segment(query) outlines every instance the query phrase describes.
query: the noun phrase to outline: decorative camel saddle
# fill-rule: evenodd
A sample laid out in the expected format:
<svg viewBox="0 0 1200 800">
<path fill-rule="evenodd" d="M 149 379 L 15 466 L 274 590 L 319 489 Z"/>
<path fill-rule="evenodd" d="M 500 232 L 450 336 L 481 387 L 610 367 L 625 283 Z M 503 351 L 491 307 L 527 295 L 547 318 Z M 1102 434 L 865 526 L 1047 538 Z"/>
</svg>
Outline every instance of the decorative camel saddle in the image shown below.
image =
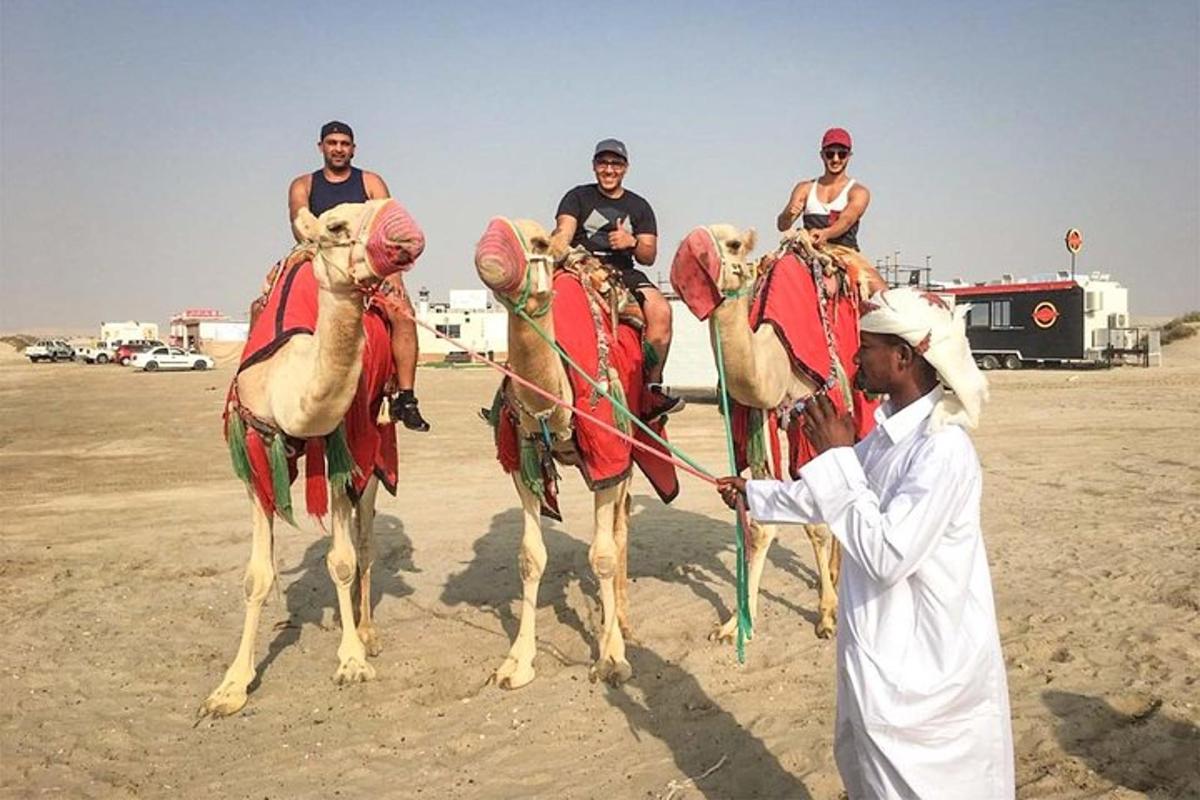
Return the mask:
<svg viewBox="0 0 1200 800">
<path fill-rule="evenodd" d="M 860 283 L 840 262 L 814 250 L 805 237 L 794 234 L 784 237 L 779 250 L 762 258 L 750 305 L 750 326 L 753 331 L 765 324 L 772 326 L 789 355 L 794 371 L 808 378 L 828 396 L 839 413 L 850 409 L 860 439 L 874 427 L 874 407 L 878 404 L 855 386 L 855 358 L 859 344 Z M 782 478 L 778 428 L 786 429 L 789 440 L 789 473 L 797 478 L 800 467 L 817 455 L 798 424 L 791 424 L 798 408 L 787 406 L 766 412 L 731 401 L 731 417 L 738 471 L 750 467 L 755 474 L 764 475 L 769 471 Z M 721 267 L 721 254 L 709 230 L 701 228 L 691 232 L 681 245 L 670 272 L 673 286 L 696 316 L 704 321 L 725 298 L 718 286 Z M 768 454 L 775 469 L 768 471 Z"/>
<path fill-rule="evenodd" d="M 250 486 L 265 510 L 293 522 L 291 486 L 298 474 L 298 457 L 305 456 L 306 511 L 319 519 L 328 512 L 328 485 L 342 485 L 353 500 L 360 496 L 370 478 L 375 475 L 389 492 L 395 495 L 398 469 L 395 427 L 386 413 L 381 413 L 386 389 L 394 377 L 390 325 L 382 306 L 388 301 L 376 281 L 356 287 L 361 296 L 364 343 L 357 389 L 340 425 L 328 435 L 303 439 L 284 434 L 277 425 L 250 412 L 238 399 L 238 379 L 246 370 L 270 359 L 295 335 L 313 335 L 318 325 L 318 296 L 321 290 L 314 269 L 319 243 L 303 243 L 273 269 L 266 292 L 262 298 L 228 394 L 224 414 L 225 434 L 236 474 Z M 370 229 L 351 245 L 364 247 L 362 255 L 376 279 L 411 266 L 414 255 L 397 248 L 395 242 L 414 235 L 415 223 L 395 202 L 382 208 Z"/>
<path fill-rule="evenodd" d="M 643 375 L 648 360 L 657 357 L 643 339 L 644 323 L 640 306 L 612 269 L 583 249 L 575 249 L 556 265 L 553 275 L 553 336 L 567 357 L 563 363 L 573 397 L 574 407 L 665 455 L 667 450 L 634 424 L 569 363 L 573 361 L 618 402 L 642 419 L 649 411 L 649 395 Z M 555 431 L 547 421 L 551 416 L 523 409 L 507 378 L 496 394 L 487 419 L 494 428 L 498 459 L 506 473 L 519 473 L 522 482 L 542 500 L 542 514 L 561 520 L 557 503 L 558 463 L 577 466 L 590 490 L 602 489 L 627 479 L 635 462 L 663 501 L 670 504 L 679 491 L 674 465 L 633 446 L 628 440 L 583 415 L 572 415 L 567 429 Z M 660 437 L 665 440 L 665 417 L 644 421 Z M 540 420 L 531 435 L 522 435 L 521 416 Z"/>
</svg>

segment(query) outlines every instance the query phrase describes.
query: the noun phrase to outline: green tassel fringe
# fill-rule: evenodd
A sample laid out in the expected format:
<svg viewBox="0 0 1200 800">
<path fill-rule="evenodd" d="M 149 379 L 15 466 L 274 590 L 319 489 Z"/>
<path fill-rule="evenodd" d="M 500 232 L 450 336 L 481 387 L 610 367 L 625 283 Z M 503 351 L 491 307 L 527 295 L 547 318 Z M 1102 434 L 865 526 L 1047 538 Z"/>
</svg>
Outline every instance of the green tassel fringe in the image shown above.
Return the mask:
<svg viewBox="0 0 1200 800">
<path fill-rule="evenodd" d="M 643 357 L 644 355 L 643 370 L 646 371 L 651 370 L 659 364 L 659 356 L 657 352 L 653 347 L 648 340 L 643 339 Z"/>
<path fill-rule="evenodd" d="M 544 485 L 540 457 L 536 443 L 531 439 L 522 439 L 520 443 L 520 478 L 523 484 L 536 496 L 541 500 L 544 496 Z"/>
<path fill-rule="evenodd" d="M 251 469 L 245 442 L 246 433 L 243 421 L 237 411 L 233 410 L 228 417 L 227 441 L 233 468 L 236 476 L 249 485 L 251 478 Z"/>
<path fill-rule="evenodd" d="M 619 430 L 624 434 L 629 435 L 632 428 L 629 414 L 622 410 L 629 408 L 622 384 L 615 374 L 615 370 L 610 370 L 608 391 L 613 408 L 614 419 Z"/>
<path fill-rule="evenodd" d="M 502 383 L 495 393 L 491 406 L 488 412 L 487 422 L 491 426 L 493 430 L 497 430 L 499 426 L 501 413 L 504 406 L 504 385 Z"/>
<path fill-rule="evenodd" d="M 764 413 L 761 409 L 754 408 L 749 411 L 747 424 L 748 430 L 747 453 L 747 460 L 749 468 L 753 477 L 758 478 L 765 477 L 769 471 Z"/>
<path fill-rule="evenodd" d="M 292 509 L 291 494 L 291 484 L 286 450 L 283 436 L 278 434 L 273 437 L 269 452 L 269 456 L 275 504 L 277 513 L 289 523 L 295 525 Z"/>
<path fill-rule="evenodd" d="M 344 491 L 350 487 L 353 474 L 356 468 L 349 449 L 343 425 L 339 425 L 333 432 L 325 437 L 326 449 L 327 478 L 332 488 L 339 488 Z"/>
</svg>

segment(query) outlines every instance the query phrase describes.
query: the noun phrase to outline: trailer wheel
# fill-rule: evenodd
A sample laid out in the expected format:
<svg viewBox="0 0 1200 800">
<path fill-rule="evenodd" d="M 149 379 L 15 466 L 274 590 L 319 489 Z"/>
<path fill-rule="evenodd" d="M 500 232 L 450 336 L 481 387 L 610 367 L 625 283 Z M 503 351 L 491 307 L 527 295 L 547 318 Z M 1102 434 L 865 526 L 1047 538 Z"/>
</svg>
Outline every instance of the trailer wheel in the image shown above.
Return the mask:
<svg viewBox="0 0 1200 800">
<path fill-rule="evenodd" d="M 1021 368 L 1022 364 L 1020 358 L 1014 354 L 1007 354 L 1003 360 L 1003 365 L 1006 370 L 1017 370 Z"/>
<path fill-rule="evenodd" d="M 1000 364 L 999 360 L 994 355 L 988 354 L 981 357 L 979 361 L 979 366 L 981 370 L 994 370 L 999 368 Z"/>
</svg>

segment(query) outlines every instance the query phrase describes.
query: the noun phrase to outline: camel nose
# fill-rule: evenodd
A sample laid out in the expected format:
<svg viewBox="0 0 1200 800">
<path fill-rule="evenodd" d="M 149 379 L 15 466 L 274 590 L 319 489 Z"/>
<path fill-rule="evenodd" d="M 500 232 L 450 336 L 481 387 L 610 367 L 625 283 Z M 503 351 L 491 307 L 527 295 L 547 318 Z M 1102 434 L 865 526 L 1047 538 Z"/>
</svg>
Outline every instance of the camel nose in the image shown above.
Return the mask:
<svg viewBox="0 0 1200 800">
<path fill-rule="evenodd" d="M 498 217 L 491 220 L 477 245 L 475 255 L 475 264 L 481 280 L 490 288 L 499 293 L 507 293 L 515 290 L 520 284 L 528 267 L 525 252 L 512 226 L 506 219 Z"/>
</svg>

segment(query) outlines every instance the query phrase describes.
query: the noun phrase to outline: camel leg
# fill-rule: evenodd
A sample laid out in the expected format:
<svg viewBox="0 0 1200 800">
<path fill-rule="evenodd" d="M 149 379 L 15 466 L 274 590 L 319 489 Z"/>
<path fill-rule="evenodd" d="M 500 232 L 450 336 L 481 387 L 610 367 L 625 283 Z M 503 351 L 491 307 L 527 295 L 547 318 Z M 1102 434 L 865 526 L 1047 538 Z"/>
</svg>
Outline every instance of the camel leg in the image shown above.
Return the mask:
<svg viewBox="0 0 1200 800">
<path fill-rule="evenodd" d="M 273 559 L 273 519 L 263 509 L 253 492 L 249 492 L 253 511 L 253 527 L 252 550 L 245 574 L 243 585 L 246 603 L 246 612 L 239 648 L 220 685 L 203 703 L 198 712 L 200 716 L 210 715 L 216 717 L 230 715 L 241 709 L 247 701 L 247 687 L 255 677 L 254 656 L 256 633 L 264 601 L 275 579 Z"/>
<path fill-rule="evenodd" d="M 833 558 L 832 553 L 834 537 L 826 524 L 803 526 L 813 546 L 819 577 L 819 618 L 815 627 L 816 635 L 820 638 L 829 638 L 834 635 L 836 628 L 836 607 L 837 599 L 832 577 L 832 564 Z M 837 556 L 840 568 L 840 552 Z"/>
<path fill-rule="evenodd" d="M 536 651 L 536 615 L 539 584 L 547 563 L 547 555 L 543 540 L 540 522 L 540 501 L 521 481 L 519 475 L 514 474 L 514 479 L 522 504 L 524 528 L 519 561 L 523 592 L 518 633 L 505 660 L 496 671 L 493 677 L 501 688 L 516 689 L 526 685 L 536 677 L 533 662 Z"/>
<path fill-rule="evenodd" d="M 373 546 L 373 530 L 375 515 L 375 504 L 379 483 L 377 478 L 372 477 L 365 488 L 355 510 L 353 531 L 357 565 L 356 570 L 356 581 L 358 605 L 356 618 L 357 624 L 356 629 L 369 657 L 378 656 L 382 649 L 374 622 L 371 604 L 371 571 L 374 559 Z"/>
<path fill-rule="evenodd" d="M 618 551 L 617 573 L 615 577 L 615 591 L 617 620 L 623 637 L 627 640 L 633 640 L 631 625 L 629 621 L 628 600 L 628 537 L 632 503 L 628 481 L 624 486 L 624 499 L 619 502 L 614 524 L 614 536 Z"/>
<path fill-rule="evenodd" d="M 759 588 L 769 549 L 777 534 L 776 525 L 761 525 L 751 519 L 750 529 L 747 533 L 746 540 L 748 567 L 748 595 L 750 615 L 752 626 L 757 621 L 757 615 Z M 709 636 L 711 640 L 725 642 L 734 642 L 737 632 L 738 611 L 736 606 L 730 618 L 716 628 Z"/>
<path fill-rule="evenodd" d="M 619 551 L 615 535 L 616 516 L 623 511 L 627 482 L 595 492 L 595 531 L 589 551 L 589 560 L 599 583 L 603 614 L 602 630 L 599 639 L 599 656 L 588 675 L 592 681 L 603 680 L 613 686 L 619 686 L 631 677 L 632 669 L 625 657 L 625 644 L 620 627 L 617 622 L 616 586 L 619 558 Z"/>
<path fill-rule="evenodd" d="M 366 649 L 355 627 L 354 614 L 355 610 L 351 590 L 357 574 L 357 557 L 352 534 L 354 524 L 352 503 L 342 487 L 330 487 L 332 544 L 326 559 L 328 569 L 336 590 L 342 626 L 342 636 L 338 650 L 339 666 L 333 679 L 338 683 L 343 684 L 372 680 L 375 676 L 375 670 L 366 660 Z"/>
</svg>

